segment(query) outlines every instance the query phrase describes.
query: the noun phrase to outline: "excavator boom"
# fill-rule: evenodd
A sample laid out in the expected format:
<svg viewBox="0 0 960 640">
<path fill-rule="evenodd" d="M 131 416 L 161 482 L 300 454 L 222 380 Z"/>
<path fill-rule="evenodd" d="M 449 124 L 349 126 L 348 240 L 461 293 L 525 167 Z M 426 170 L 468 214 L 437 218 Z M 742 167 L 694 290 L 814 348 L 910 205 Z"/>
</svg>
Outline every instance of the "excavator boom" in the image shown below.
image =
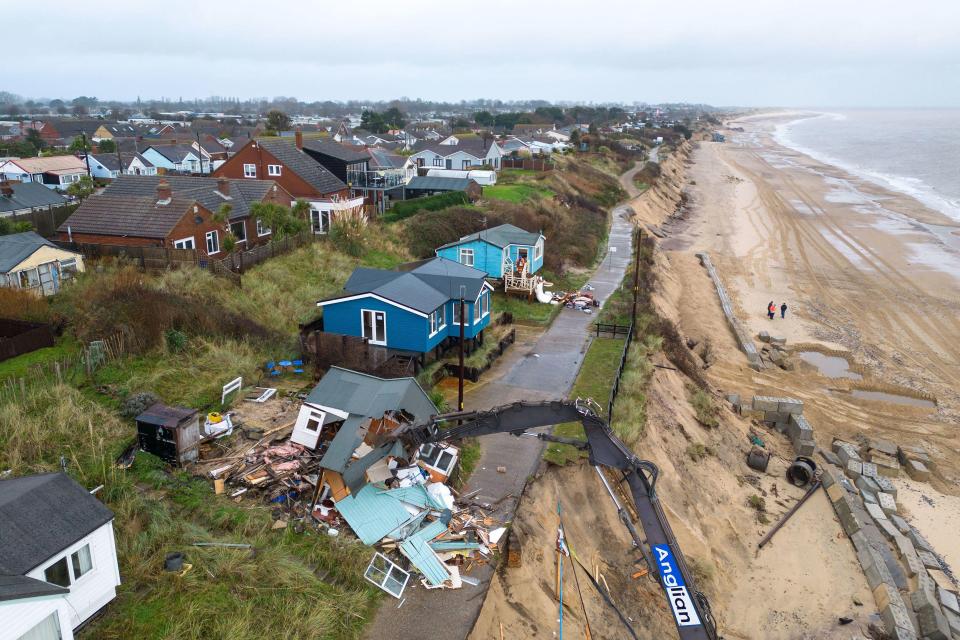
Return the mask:
<svg viewBox="0 0 960 640">
<path fill-rule="evenodd" d="M 587 438 L 585 445 L 591 465 L 601 465 L 618 471 L 629 487 L 646 540 L 642 546 L 628 516 L 621 514 L 621 518 L 656 570 L 668 601 L 681 640 L 718 640 L 716 626 L 706 597 L 695 589 L 694 580 L 662 509 L 655 489 L 659 470 L 653 463 L 639 458 L 615 435 L 608 424 L 598 414 L 591 401 L 577 401 L 519 402 L 485 411 L 452 413 L 436 416 L 429 424 L 403 428 L 392 434 L 408 447 L 418 447 L 422 444 L 501 433 L 520 435 L 531 429 L 578 421 L 582 424 Z M 537 433 L 538 437 L 549 441 L 555 438 L 547 433 Z M 445 429 L 439 426 L 453 421 L 460 423 Z"/>
</svg>

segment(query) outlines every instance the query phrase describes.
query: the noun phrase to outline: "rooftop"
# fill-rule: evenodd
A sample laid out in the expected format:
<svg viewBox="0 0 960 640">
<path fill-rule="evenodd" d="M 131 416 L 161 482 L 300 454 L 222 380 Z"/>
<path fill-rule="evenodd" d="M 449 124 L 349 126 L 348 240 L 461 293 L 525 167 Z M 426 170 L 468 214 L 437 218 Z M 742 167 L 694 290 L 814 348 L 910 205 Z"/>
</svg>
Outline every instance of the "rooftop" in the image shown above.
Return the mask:
<svg viewBox="0 0 960 640">
<path fill-rule="evenodd" d="M 437 249 L 441 249 L 459 245 L 468 242 L 480 240 L 501 248 L 511 245 L 535 245 L 542 234 L 529 232 L 510 224 L 504 224 L 462 237 L 457 241 L 446 244 Z"/>
<path fill-rule="evenodd" d="M 0 213 L 9 212 L 36 207 L 61 206 L 68 202 L 65 197 L 40 183 L 34 182 L 25 183 L 19 182 L 8 182 L 13 191 L 12 195 L 7 196 L 0 193 Z"/>
<path fill-rule="evenodd" d="M 0 235 L 0 273 L 5 273 L 44 246 L 57 247 L 52 243 L 46 240 L 33 231 L 5 235 Z M 41 185 L 42 190 L 49 191 L 49 190 Z M 1 203 L 4 198 L 0 198 Z"/>
</svg>

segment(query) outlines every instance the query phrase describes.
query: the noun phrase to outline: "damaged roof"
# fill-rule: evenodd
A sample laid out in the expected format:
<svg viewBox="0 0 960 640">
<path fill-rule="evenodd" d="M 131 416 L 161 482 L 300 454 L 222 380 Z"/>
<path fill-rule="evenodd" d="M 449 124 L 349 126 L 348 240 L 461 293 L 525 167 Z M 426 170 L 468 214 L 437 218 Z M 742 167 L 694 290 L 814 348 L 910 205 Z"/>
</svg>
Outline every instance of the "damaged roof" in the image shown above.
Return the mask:
<svg viewBox="0 0 960 640">
<path fill-rule="evenodd" d="M 371 484 L 367 484 L 356 493 L 347 496 L 336 502 L 336 508 L 348 523 L 353 531 L 364 544 L 371 545 L 395 531 L 414 517 L 403 505 L 401 501 Z"/>
</svg>

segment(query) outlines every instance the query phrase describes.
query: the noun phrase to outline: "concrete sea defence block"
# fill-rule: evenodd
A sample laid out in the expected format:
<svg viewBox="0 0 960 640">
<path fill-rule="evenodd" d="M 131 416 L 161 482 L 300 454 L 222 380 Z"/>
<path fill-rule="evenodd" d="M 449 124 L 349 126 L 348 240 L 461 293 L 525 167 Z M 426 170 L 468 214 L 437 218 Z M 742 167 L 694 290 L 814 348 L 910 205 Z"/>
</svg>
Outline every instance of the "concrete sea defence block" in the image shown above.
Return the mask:
<svg viewBox="0 0 960 640">
<path fill-rule="evenodd" d="M 794 415 L 798 415 L 802 414 L 803 408 L 803 400 L 787 397 L 779 399 L 777 412 L 785 413 Z"/>
<path fill-rule="evenodd" d="M 934 597 L 938 586 L 934 579 L 929 574 L 929 572 L 923 572 L 917 575 L 917 579 L 916 590 L 922 590 Z"/>
<path fill-rule="evenodd" d="M 827 463 L 829 464 L 821 465 L 821 483 L 825 489 L 827 489 L 836 483 L 836 476 L 839 472 L 834 465 Z M 823 450 L 819 450 L 821 454 L 825 452 Z"/>
<path fill-rule="evenodd" d="M 924 550 L 932 553 L 934 550 L 928 541 L 915 528 L 911 527 L 907 536 L 917 550 Z"/>
<path fill-rule="evenodd" d="M 899 557 L 901 558 L 906 554 L 916 554 L 916 550 L 913 544 L 909 538 L 903 535 L 895 535 L 892 541 Z"/>
<path fill-rule="evenodd" d="M 876 464 L 869 462 L 862 462 L 862 474 L 867 477 L 872 478 L 877 478 L 879 474 Z"/>
<path fill-rule="evenodd" d="M 920 560 L 924 567 L 928 569 L 942 570 L 942 567 L 939 561 L 933 554 L 927 551 L 921 550 L 917 552 L 917 553 Z"/>
<path fill-rule="evenodd" d="M 899 604 L 903 604 L 901 596 L 895 585 L 891 583 L 882 583 L 873 589 L 873 595 L 878 610 L 882 610 L 893 601 L 895 603 L 899 601 Z"/>
<path fill-rule="evenodd" d="M 887 630 L 899 628 L 904 629 L 912 629 L 913 625 L 906 608 L 901 599 L 901 603 L 899 604 L 892 602 L 882 609 L 880 613 L 881 618 Z"/>
<path fill-rule="evenodd" d="M 758 337 L 760 341 L 765 343 L 769 343 L 771 337 L 768 331 L 764 330 L 759 332 Z"/>
<path fill-rule="evenodd" d="M 778 411 L 779 399 L 775 397 L 763 396 L 754 396 L 752 400 L 752 410 L 761 411 L 767 412 L 768 411 L 774 412 Z"/>
<path fill-rule="evenodd" d="M 960 638 L 960 615 L 948 610 L 944 610 L 943 612 L 947 620 L 950 629 L 953 634 L 954 639 Z"/>
<path fill-rule="evenodd" d="M 892 640 L 918 640 L 918 637 L 916 633 L 912 628 L 909 629 L 898 627 L 887 633 Z"/>
<path fill-rule="evenodd" d="M 855 479 L 854 483 L 861 492 L 868 492 L 875 495 L 880 492 L 880 488 L 876 482 L 865 474 Z"/>
<path fill-rule="evenodd" d="M 871 450 L 875 450 L 890 456 L 896 456 L 898 451 L 897 445 L 888 440 L 876 438 L 878 439 L 868 439 L 867 448 Z"/>
<path fill-rule="evenodd" d="M 915 460 L 908 460 L 905 466 L 906 471 L 908 476 L 913 479 L 919 481 L 928 481 L 930 476 L 930 472 L 926 465 L 919 461 Z"/>
<path fill-rule="evenodd" d="M 826 462 L 837 467 L 841 466 L 841 462 L 839 458 L 833 451 L 820 449 L 818 452 L 821 457 Z"/>
<path fill-rule="evenodd" d="M 878 528 L 883 534 L 887 539 L 892 541 L 896 535 L 900 535 L 898 531 L 894 525 L 888 520 L 881 520 L 876 522 Z"/>
<path fill-rule="evenodd" d="M 786 337 L 780 336 L 771 336 L 769 342 L 774 345 L 785 345 L 787 341 Z"/>
<path fill-rule="evenodd" d="M 816 443 L 812 440 L 805 440 L 801 439 L 794 442 L 794 447 L 795 453 L 799 456 L 805 456 L 807 457 L 812 456 L 816 449 Z"/>
<path fill-rule="evenodd" d="M 869 503 L 865 503 L 865 508 L 867 512 L 874 520 L 878 521 L 883 520 L 887 520 L 886 514 L 883 511 L 878 504 Z"/>
<path fill-rule="evenodd" d="M 900 465 L 894 458 L 891 458 L 882 454 L 872 456 L 870 461 L 877 466 L 877 470 L 879 475 L 890 477 L 899 477 Z"/>
<path fill-rule="evenodd" d="M 953 611 L 956 614 L 960 615 L 960 599 L 958 599 L 957 595 L 938 586 L 937 591 L 937 596 L 943 608 Z"/>
<path fill-rule="evenodd" d="M 835 511 L 836 511 L 842 527 L 847 535 L 851 536 L 862 528 L 862 523 L 859 517 L 855 514 L 851 504 L 851 498 L 845 494 L 838 502 L 834 503 Z"/>
<path fill-rule="evenodd" d="M 883 493 L 879 493 L 877 497 L 879 505 L 888 516 L 898 511 L 898 509 L 895 500 L 889 494 Z"/>
<path fill-rule="evenodd" d="M 859 454 L 854 446 L 847 443 L 841 443 L 841 445 L 835 449 L 835 451 L 844 466 L 851 461 L 861 461 Z"/>
<path fill-rule="evenodd" d="M 884 476 L 879 476 L 873 479 L 883 493 L 888 494 L 896 500 L 897 495 L 897 491 L 896 487 L 888 477 Z"/>
<path fill-rule="evenodd" d="M 890 519 L 894 525 L 902 534 L 907 535 L 910 530 L 910 526 L 901 516 L 897 515 L 893 515 Z"/>
<path fill-rule="evenodd" d="M 918 583 L 917 578 L 921 573 L 926 573 L 926 570 L 923 566 L 916 553 L 905 555 L 902 559 L 902 563 L 905 569 L 905 572 L 908 578 L 913 579 L 913 585 L 915 589 Z"/>
<path fill-rule="evenodd" d="M 868 548 L 864 558 L 860 558 L 858 554 L 868 584 L 872 590 L 882 583 L 896 584 L 894 579 L 881 555 L 874 548 Z"/>
<path fill-rule="evenodd" d="M 845 472 L 847 476 L 854 480 L 862 475 L 862 463 L 855 460 L 851 460 L 845 464 Z"/>
<path fill-rule="evenodd" d="M 943 614 L 936 600 L 923 590 L 917 590 L 910 594 L 911 604 L 916 615 L 920 633 L 925 639 L 936 640 L 951 640 L 951 633 L 946 618 Z"/>
<path fill-rule="evenodd" d="M 826 493 L 832 504 L 835 504 L 840 501 L 845 497 L 846 493 L 842 486 L 836 483 L 834 483 L 826 488 Z"/>
</svg>

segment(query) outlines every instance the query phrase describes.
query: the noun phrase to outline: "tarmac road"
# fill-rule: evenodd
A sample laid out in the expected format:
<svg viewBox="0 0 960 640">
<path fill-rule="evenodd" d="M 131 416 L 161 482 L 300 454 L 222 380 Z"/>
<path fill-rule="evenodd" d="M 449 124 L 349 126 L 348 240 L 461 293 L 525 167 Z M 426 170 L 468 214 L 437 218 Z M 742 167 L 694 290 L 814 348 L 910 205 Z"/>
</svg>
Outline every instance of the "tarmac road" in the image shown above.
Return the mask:
<svg viewBox="0 0 960 640">
<path fill-rule="evenodd" d="M 486 409 L 522 400 L 530 401 L 566 398 L 574 382 L 590 340 L 590 327 L 596 315 L 564 308 L 551 325 L 532 346 L 525 349 L 518 345 L 507 352 L 506 361 L 489 372 L 500 375 L 474 388 L 464 397 L 465 409 Z M 408 586 L 401 601 L 386 597 L 365 634 L 365 638 L 380 640 L 387 637 L 418 637 L 428 631 L 433 640 L 463 640 L 470 632 L 481 609 L 495 566 L 488 564 L 474 569 L 467 576 L 480 580 L 479 586 L 465 585 L 459 590 L 438 589 L 429 591 L 413 581 Z M 464 491 L 480 490 L 475 499 L 499 505 L 490 514 L 506 522 L 512 518 L 524 486 L 539 464 L 544 443 L 536 438 L 499 434 L 481 438 L 482 456 Z M 621 205 L 614 209 L 607 254 L 595 271 L 590 282 L 598 299 L 605 301 L 621 282 L 631 258 L 633 226 L 629 221 L 631 211 L 628 205 Z M 506 473 L 497 473 L 497 467 L 506 467 Z"/>
</svg>

